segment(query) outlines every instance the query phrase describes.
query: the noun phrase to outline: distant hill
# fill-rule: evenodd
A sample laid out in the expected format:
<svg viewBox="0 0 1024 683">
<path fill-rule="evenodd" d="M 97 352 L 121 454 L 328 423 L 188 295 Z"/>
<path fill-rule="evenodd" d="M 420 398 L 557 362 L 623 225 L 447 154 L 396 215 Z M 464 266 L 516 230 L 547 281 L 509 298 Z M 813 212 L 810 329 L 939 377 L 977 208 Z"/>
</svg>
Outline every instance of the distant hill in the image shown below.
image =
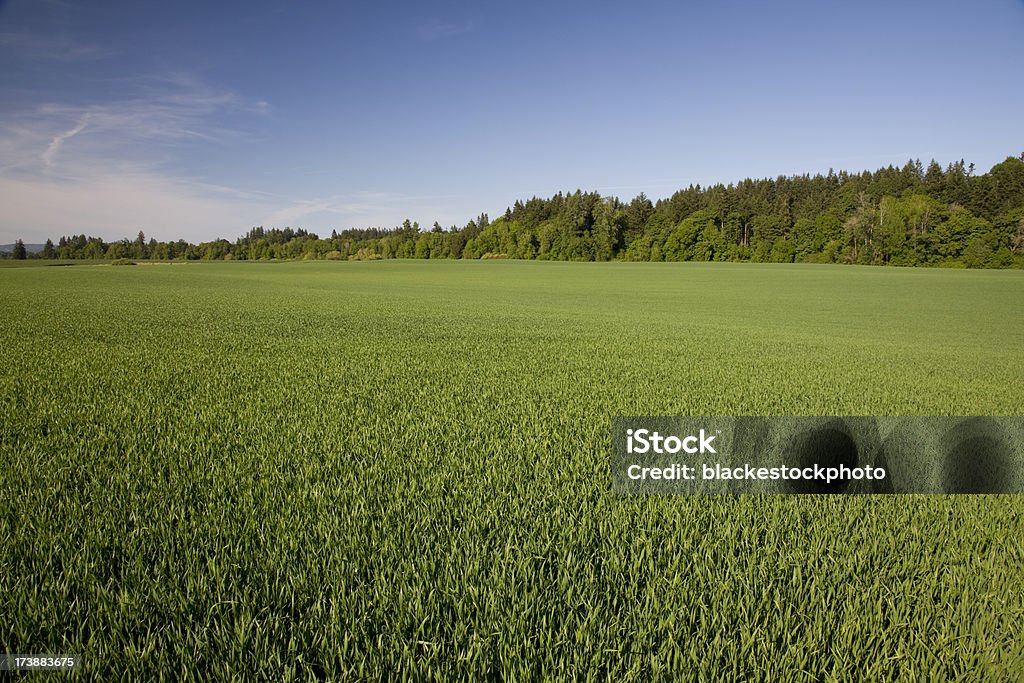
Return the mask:
<svg viewBox="0 0 1024 683">
<path fill-rule="evenodd" d="M 45 245 L 43 244 L 25 244 L 26 252 L 34 254 L 42 251 Z M 0 252 L 4 252 L 13 253 L 15 244 L 11 243 L 12 244 L 6 244 L 0 245 Z"/>
</svg>

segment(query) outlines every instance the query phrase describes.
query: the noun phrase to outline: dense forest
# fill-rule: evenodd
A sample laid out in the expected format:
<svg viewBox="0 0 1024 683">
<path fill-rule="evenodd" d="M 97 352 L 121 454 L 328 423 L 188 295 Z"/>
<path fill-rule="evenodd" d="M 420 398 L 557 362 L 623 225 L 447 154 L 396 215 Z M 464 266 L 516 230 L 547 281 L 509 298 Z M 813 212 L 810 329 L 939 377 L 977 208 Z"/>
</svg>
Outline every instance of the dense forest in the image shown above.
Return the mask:
<svg viewBox="0 0 1024 683">
<path fill-rule="evenodd" d="M 1008 158 L 983 175 L 962 161 L 943 167 L 933 160 L 926 168 L 919 160 L 853 175 L 846 172 L 746 180 L 730 185 L 691 186 L 655 203 L 642 194 L 627 203 L 595 192 L 558 193 L 549 198 L 518 201 L 493 221 L 484 213 L 461 227 L 442 228 L 437 222 L 427 232 L 408 220 L 396 228 L 345 229 L 323 239 L 304 230 L 254 228 L 232 243 L 224 239 L 202 243 L 147 241 L 141 230 L 136 239 L 108 243 L 82 234 L 48 241 L 41 251 L 29 255 L 20 240 L 7 258 L 112 259 L 336 259 L 365 260 L 395 258 L 446 259 L 500 258 L 570 260 L 811 262 L 917 266 L 988 267 L 1024 267 L 1024 154 Z"/>
</svg>

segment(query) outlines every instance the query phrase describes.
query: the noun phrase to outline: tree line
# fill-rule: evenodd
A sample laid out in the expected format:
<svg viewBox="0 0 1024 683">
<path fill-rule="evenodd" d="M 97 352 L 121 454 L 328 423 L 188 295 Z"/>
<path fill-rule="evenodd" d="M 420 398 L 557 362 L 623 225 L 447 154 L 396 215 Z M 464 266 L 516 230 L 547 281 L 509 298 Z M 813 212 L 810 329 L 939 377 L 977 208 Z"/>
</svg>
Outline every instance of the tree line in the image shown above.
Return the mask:
<svg viewBox="0 0 1024 683">
<path fill-rule="evenodd" d="M 10 257 L 60 259 L 154 259 L 217 260 L 330 259 L 367 260 L 397 258 L 438 259 L 498 258 L 597 261 L 736 261 L 838 263 L 916 266 L 991 267 L 1024 267 L 1024 157 L 1010 157 L 982 175 L 961 160 L 943 167 L 933 160 L 926 168 L 918 159 L 858 174 L 845 172 L 744 180 L 732 184 L 692 185 L 654 203 L 642 193 L 628 202 L 594 192 L 560 192 L 551 197 L 517 201 L 494 221 L 484 212 L 461 228 L 435 225 L 427 231 L 408 219 L 396 228 L 345 229 L 324 239 L 304 230 L 254 228 L 233 242 L 223 239 L 201 243 L 147 241 L 141 230 L 136 239 L 108 243 L 83 234 L 49 241 L 37 255 L 26 254 L 20 239 Z"/>
</svg>

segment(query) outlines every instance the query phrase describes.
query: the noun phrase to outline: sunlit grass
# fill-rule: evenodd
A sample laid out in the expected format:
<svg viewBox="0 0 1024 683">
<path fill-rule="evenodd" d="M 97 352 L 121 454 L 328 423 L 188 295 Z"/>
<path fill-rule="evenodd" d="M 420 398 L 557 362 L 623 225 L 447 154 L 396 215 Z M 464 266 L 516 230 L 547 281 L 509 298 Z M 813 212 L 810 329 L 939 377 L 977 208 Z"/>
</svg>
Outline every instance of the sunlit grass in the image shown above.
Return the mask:
<svg viewBox="0 0 1024 683">
<path fill-rule="evenodd" d="M 290 680 L 401 677 L 439 680 L 492 678 L 865 680 L 927 677 L 1005 680 L 1024 663 L 1024 505 L 1019 497 L 623 497 L 612 495 L 608 465 L 612 415 L 809 414 L 1017 414 L 1024 398 L 1023 273 L 751 265 L 377 262 L 373 263 L 199 264 L 137 268 L 39 268 L 2 270 L 4 367 L 0 372 L 0 644 L 6 652 L 81 652 L 90 677 L 201 680 L 239 676 Z"/>
</svg>

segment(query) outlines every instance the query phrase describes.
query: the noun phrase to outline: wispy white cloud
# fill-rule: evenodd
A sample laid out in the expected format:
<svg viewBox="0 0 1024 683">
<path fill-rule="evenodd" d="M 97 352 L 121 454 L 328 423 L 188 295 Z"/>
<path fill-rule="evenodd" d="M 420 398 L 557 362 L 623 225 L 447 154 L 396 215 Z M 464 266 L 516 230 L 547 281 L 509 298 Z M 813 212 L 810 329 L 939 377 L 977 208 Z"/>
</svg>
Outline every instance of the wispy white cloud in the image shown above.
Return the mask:
<svg viewBox="0 0 1024 683">
<path fill-rule="evenodd" d="M 23 29 L 0 31 L 0 49 L 13 55 L 36 62 L 78 62 L 105 59 L 115 56 L 116 51 L 108 47 L 91 43 L 82 42 L 60 34 L 50 34 L 44 35 Z"/>
<path fill-rule="evenodd" d="M 221 146 L 226 154 L 252 144 L 270 106 L 266 101 L 248 99 L 229 89 L 216 88 L 187 74 L 166 74 L 159 77 L 118 83 L 118 90 L 132 94 L 120 100 L 74 104 L 43 102 L 4 114 L 9 125 L 0 130 L 0 244 L 20 238 L 32 243 L 69 234 L 87 233 L 111 240 L 134 236 L 140 229 L 156 239 L 202 241 L 223 237 L 232 240 L 254 226 L 303 228 L 327 235 L 332 228 L 395 226 L 406 218 L 426 222 L 453 216 L 447 196 L 405 196 L 396 193 L 359 190 L 320 196 L 293 197 L 241 187 L 219 178 L 199 177 L 178 159 L 193 142 Z"/>
<path fill-rule="evenodd" d="M 416 33 L 420 40 L 427 42 L 433 42 L 469 33 L 473 31 L 475 27 L 472 23 L 468 22 L 461 23 L 445 22 L 437 20 L 431 20 L 416 27 Z"/>
<path fill-rule="evenodd" d="M 231 126 L 224 121 L 255 121 L 270 109 L 266 101 L 251 101 L 230 90 L 216 88 L 187 75 L 172 74 L 121 85 L 130 96 L 119 100 L 76 104 L 43 102 L 5 111 L 6 126 L 0 129 L 0 196 L 6 198 L 0 207 L 0 239 L 37 239 L 86 231 L 113 240 L 142 229 L 158 238 L 201 240 L 239 235 L 286 201 L 268 195 L 190 177 L 174 168 L 182 146 L 192 140 L 227 146 L 247 140 L 246 124 Z"/>
<path fill-rule="evenodd" d="M 200 139 L 213 142 L 221 142 L 240 138 L 245 132 L 218 122 L 227 116 L 264 116 L 270 109 L 266 101 L 250 101 L 229 90 L 221 90 L 180 78 L 164 78 L 146 85 L 148 92 L 135 97 L 109 102 L 80 105 L 45 103 L 36 106 L 22 116 L 36 129 L 67 126 L 74 121 L 74 128 L 53 136 L 64 141 L 82 132 L 81 123 L 86 120 L 91 136 L 105 136 L 102 144 L 107 147 L 128 146 L 136 149 L 139 142 L 153 142 L 188 139 Z"/>
<path fill-rule="evenodd" d="M 262 222 L 267 225 L 301 227 L 308 227 L 310 222 L 322 225 L 330 224 L 340 229 L 348 227 L 391 227 L 399 225 L 404 219 L 421 220 L 432 220 L 447 216 L 452 212 L 446 201 L 454 197 L 450 195 L 414 196 L 388 192 L 354 191 L 349 193 L 308 200 L 298 200 L 268 213 Z"/>
<path fill-rule="evenodd" d="M 274 226 L 286 226 L 297 225 L 303 218 L 320 213 L 343 213 L 329 202 L 323 201 L 297 200 L 286 206 L 276 209 L 265 216 L 263 223 Z"/>
<path fill-rule="evenodd" d="M 132 88 L 134 95 L 120 100 L 74 104 L 55 102 L 39 102 L 16 109 L 7 107 L 4 113 L 6 126 L 0 130 L 0 175 L 18 174 L 23 178 L 37 173 L 49 176 L 118 172 L 127 163 L 133 172 L 140 169 L 154 171 L 154 167 L 173 161 L 182 144 L 195 141 L 218 145 L 227 145 L 244 142 L 251 133 L 246 127 L 227 123 L 240 121 L 257 122 L 270 110 L 266 101 L 249 101 L 231 90 L 218 89 L 180 75 L 149 80 Z"/>
<path fill-rule="evenodd" d="M 429 221 L 456 222 L 443 196 L 405 196 L 394 193 L 359 191 L 323 198 L 294 200 L 263 192 L 234 188 L 127 166 L 108 172 L 56 177 L 13 178 L 0 175 L 0 196 L 6 197 L 0 212 L 0 243 L 8 243 L 20 238 L 32 243 L 65 235 L 84 233 L 110 240 L 133 237 L 138 230 L 162 240 L 186 239 L 197 243 L 221 237 L 233 240 L 253 226 L 305 228 L 323 235 L 349 227 L 394 227 L 408 217 L 426 226 Z"/>
<path fill-rule="evenodd" d="M 30 241 L 41 241 L 48 237 L 83 233 L 100 236 L 109 240 L 132 236 L 141 228 L 148 235 L 165 240 L 184 239 L 200 241 L 222 237 L 233 239 L 258 223 L 261 216 L 271 208 L 266 201 L 243 200 L 229 193 L 218 193 L 192 181 L 151 172 L 140 171 L 96 174 L 72 179 L 52 179 L 0 177 L 0 193 L 5 199 L 0 219 L 0 240 L 11 241 L 19 237 Z"/>
<path fill-rule="evenodd" d="M 44 163 L 47 168 L 51 167 L 56 156 L 64 142 L 69 139 L 82 132 L 85 128 L 88 122 L 90 116 L 90 112 L 86 112 L 79 120 L 75 127 L 60 134 L 56 135 L 43 153 L 41 157 Z"/>
</svg>

